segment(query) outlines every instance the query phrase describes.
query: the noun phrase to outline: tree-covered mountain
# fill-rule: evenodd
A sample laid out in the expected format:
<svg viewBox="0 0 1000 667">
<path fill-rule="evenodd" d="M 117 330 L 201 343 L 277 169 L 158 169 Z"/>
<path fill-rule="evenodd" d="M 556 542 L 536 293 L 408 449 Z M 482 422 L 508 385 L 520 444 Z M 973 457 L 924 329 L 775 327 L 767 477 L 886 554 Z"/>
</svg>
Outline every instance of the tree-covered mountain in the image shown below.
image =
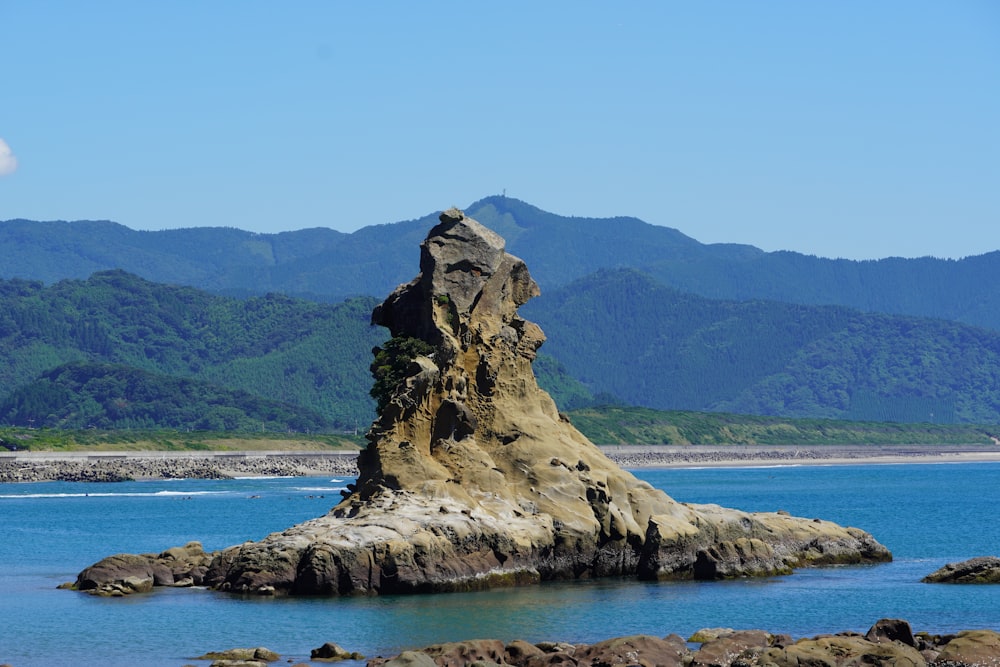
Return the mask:
<svg viewBox="0 0 1000 667">
<path fill-rule="evenodd" d="M 21 280 L 0 281 L 0 401 L 66 363 L 81 362 L 112 364 L 177 378 L 185 378 L 293 406 L 309 413 L 317 413 L 339 428 L 366 428 L 373 416 L 373 404 L 368 394 L 371 381 L 368 369 L 371 348 L 385 340 L 387 332 L 369 324 L 373 298 L 352 299 L 339 304 L 322 304 L 273 294 L 243 300 L 212 295 L 197 289 L 152 283 L 122 271 L 99 272 L 85 281 L 66 280 L 47 287 L 41 283 Z M 56 376 L 50 376 L 48 386 L 57 387 Z"/>
<path fill-rule="evenodd" d="M 727 301 L 707 299 L 663 286 L 650 277 L 632 270 L 603 271 L 547 293 L 521 307 L 524 316 L 539 323 L 549 339 L 544 348 L 592 393 L 606 392 L 626 404 L 661 409 L 714 411 L 777 416 L 916 422 L 1000 423 L 1000 332 L 943 320 L 868 313 L 837 306 L 806 306 L 767 301 Z"/>
<path fill-rule="evenodd" d="M 811 305 L 841 305 L 866 311 L 937 317 L 1000 330 L 1000 251 L 959 260 L 889 258 L 876 261 L 825 259 L 792 252 L 765 252 L 747 245 L 700 243 L 676 230 L 625 217 L 602 219 L 559 216 L 514 199 L 495 195 L 469 205 L 466 213 L 505 236 L 509 251 L 525 260 L 544 291 L 560 287 L 600 269 L 635 268 L 674 288 L 711 298 L 735 300 L 763 299 Z M 436 213 L 409 221 L 365 227 L 349 235 L 322 228 L 275 234 L 257 234 L 230 228 L 197 228 L 151 232 L 135 231 L 111 222 L 34 222 L 22 220 L 0 221 L 0 277 L 41 280 L 50 283 L 65 278 L 84 278 L 95 271 L 119 268 L 157 282 L 195 286 L 212 292 L 244 296 L 278 292 L 331 302 L 358 295 L 384 296 L 415 273 L 417 246 L 436 221 Z"/>
<path fill-rule="evenodd" d="M 223 430 L 365 431 L 374 417 L 374 402 L 370 396 L 372 349 L 389 338 L 387 330 L 369 325 L 374 298 L 353 298 L 339 304 L 324 304 L 272 294 L 246 299 L 223 297 L 188 287 L 157 284 L 117 270 L 97 273 L 86 280 L 64 280 L 47 287 L 39 281 L 0 280 L 0 424 L 85 428 L 185 428 Z M 554 360 L 542 358 L 538 369 L 559 402 L 572 407 L 591 403 L 590 394 Z"/>
<path fill-rule="evenodd" d="M 124 366 L 89 362 L 71 362 L 45 372 L 37 379 L 16 390 L 0 402 L 0 423 L 17 426 L 41 426 L 71 429 L 147 429 L 164 428 L 207 431 L 330 432 L 338 427 L 332 420 L 312 410 L 263 398 L 246 391 L 227 389 L 196 379 L 175 377 Z"/>
</svg>

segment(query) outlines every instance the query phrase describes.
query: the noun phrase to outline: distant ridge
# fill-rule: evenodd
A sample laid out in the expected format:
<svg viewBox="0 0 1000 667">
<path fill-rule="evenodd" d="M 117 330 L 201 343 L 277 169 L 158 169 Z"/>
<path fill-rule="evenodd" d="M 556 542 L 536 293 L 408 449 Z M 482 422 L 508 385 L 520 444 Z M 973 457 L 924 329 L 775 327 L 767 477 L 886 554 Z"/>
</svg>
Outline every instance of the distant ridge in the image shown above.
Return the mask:
<svg viewBox="0 0 1000 667">
<path fill-rule="evenodd" d="M 600 269 L 635 268 L 676 289 L 716 299 L 744 300 L 763 299 L 813 305 L 842 305 L 866 311 L 936 317 L 1000 330 L 1000 251 L 958 260 L 889 258 L 875 261 L 825 259 L 792 252 L 766 252 L 748 245 L 701 243 L 672 228 L 652 225 L 630 216 L 602 219 L 559 216 L 510 197 L 491 196 L 469 205 L 466 212 L 506 238 L 510 252 L 528 261 L 543 291 L 565 285 Z M 54 222 L 0 221 L 0 277 L 34 279 L 50 283 L 65 278 L 85 278 L 95 271 L 119 268 L 156 282 L 194 286 L 214 292 L 239 296 L 279 292 L 320 301 L 339 301 L 348 296 L 383 294 L 409 279 L 405 269 L 414 262 L 414 247 L 436 220 L 436 212 L 408 221 L 366 227 L 350 234 L 319 228 L 273 234 L 258 234 L 225 227 L 195 228 L 154 232 L 138 231 L 107 221 Z"/>
</svg>

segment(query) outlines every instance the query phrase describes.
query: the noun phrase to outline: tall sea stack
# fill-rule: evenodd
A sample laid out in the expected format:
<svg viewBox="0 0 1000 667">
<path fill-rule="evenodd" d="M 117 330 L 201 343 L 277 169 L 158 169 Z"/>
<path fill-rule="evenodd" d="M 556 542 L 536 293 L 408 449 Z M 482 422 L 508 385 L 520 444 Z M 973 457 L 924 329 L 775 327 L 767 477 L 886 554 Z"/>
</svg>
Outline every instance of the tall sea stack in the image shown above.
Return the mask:
<svg viewBox="0 0 1000 667">
<path fill-rule="evenodd" d="M 815 519 L 794 518 L 782 513 L 747 513 L 715 506 L 682 504 L 618 467 L 559 414 L 553 401 L 536 383 L 531 364 L 545 337 L 538 326 L 521 318 L 516 309 L 540 292 L 523 261 L 506 253 L 503 238 L 454 209 L 444 212 L 421 246 L 420 273 L 413 281 L 396 289 L 373 313 L 373 322 L 388 328 L 393 338 L 375 353 L 374 371 L 380 412 L 359 460 L 360 475 L 351 492 L 329 514 L 214 554 L 207 569 L 183 566 L 162 554 L 125 568 L 112 557 L 80 573 L 78 588 L 122 590 L 123 571 L 154 583 L 154 574 L 168 566 L 189 579 L 224 591 L 309 595 L 385 594 L 462 590 L 535 583 L 545 580 L 627 575 L 650 579 L 706 579 L 786 573 L 800 566 L 887 561 L 892 555 L 867 532 Z"/>
<path fill-rule="evenodd" d="M 360 476 L 352 493 L 327 515 L 216 554 L 205 581 L 220 590 L 332 595 L 463 590 L 572 578 L 629 575 L 650 579 L 712 578 L 783 573 L 800 566 L 890 560 L 889 552 L 864 531 L 817 520 L 680 503 L 618 467 L 559 414 L 553 401 L 536 383 L 531 364 L 545 337 L 538 326 L 519 317 L 517 308 L 540 292 L 523 261 L 505 252 L 504 239 L 454 208 L 442 215 L 421 246 L 420 273 L 413 281 L 396 289 L 373 313 L 373 323 L 388 327 L 393 339 L 377 352 L 376 373 L 382 382 L 379 414 L 359 461 Z"/>
</svg>

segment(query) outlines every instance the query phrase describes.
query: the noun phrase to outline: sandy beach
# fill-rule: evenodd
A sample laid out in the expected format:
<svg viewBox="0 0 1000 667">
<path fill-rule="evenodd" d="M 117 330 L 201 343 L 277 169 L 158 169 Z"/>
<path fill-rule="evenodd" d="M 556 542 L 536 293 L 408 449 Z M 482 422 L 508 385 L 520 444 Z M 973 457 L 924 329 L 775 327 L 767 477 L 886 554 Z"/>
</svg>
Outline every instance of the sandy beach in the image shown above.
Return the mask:
<svg viewBox="0 0 1000 667">
<path fill-rule="evenodd" d="M 312 451 L 120 452 L 43 452 L 0 452 L 0 482 L 61 481 L 91 481 L 98 482 L 166 478 L 219 478 L 253 476 L 295 476 L 328 475 L 351 477 L 356 475 L 356 451 Z M 624 468 L 742 467 L 759 466 L 931 463 L 967 463 L 1000 461 L 1000 446 L 952 446 L 641 446 L 601 446 L 608 456 Z"/>
</svg>

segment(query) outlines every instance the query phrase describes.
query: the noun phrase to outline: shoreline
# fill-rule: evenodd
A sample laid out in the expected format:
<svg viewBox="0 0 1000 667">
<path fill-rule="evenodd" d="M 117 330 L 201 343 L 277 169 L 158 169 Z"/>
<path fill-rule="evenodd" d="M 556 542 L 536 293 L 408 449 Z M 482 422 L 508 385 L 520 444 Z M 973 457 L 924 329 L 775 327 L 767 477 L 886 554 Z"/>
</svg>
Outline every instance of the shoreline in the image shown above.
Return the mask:
<svg viewBox="0 0 1000 667">
<path fill-rule="evenodd" d="M 0 483 L 44 481 L 84 481 L 103 482 L 148 479 L 260 477 L 273 476 L 311 476 L 330 475 L 352 477 L 357 475 L 356 450 L 316 451 L 86 451 L 72 452 L 33 451 L 0 453 Z M 693 445 L 687 446 L 600 446 L 614 462 L 626 469 L 659 468 L 754 467 L 852 465 L 944 464 L 1000 462 L 1000 447 L 983 445 L 901 446 L 811 446 Z"/>
<path fill-rule="evenodd" d="M 812 445 L 808 446 L 782 445 L 765 446 L 747 445 L 716 446 L 711 445 L 694 445 L 690 446 L 601 446 L 602 451 L 625 469 L 651 468 L 762 467 L 849 465 L 884 465 L 953 463 L 1000 462 L 1000 447 L 981 445 L 934 445 L 884 446 Z"/>
</svg>

